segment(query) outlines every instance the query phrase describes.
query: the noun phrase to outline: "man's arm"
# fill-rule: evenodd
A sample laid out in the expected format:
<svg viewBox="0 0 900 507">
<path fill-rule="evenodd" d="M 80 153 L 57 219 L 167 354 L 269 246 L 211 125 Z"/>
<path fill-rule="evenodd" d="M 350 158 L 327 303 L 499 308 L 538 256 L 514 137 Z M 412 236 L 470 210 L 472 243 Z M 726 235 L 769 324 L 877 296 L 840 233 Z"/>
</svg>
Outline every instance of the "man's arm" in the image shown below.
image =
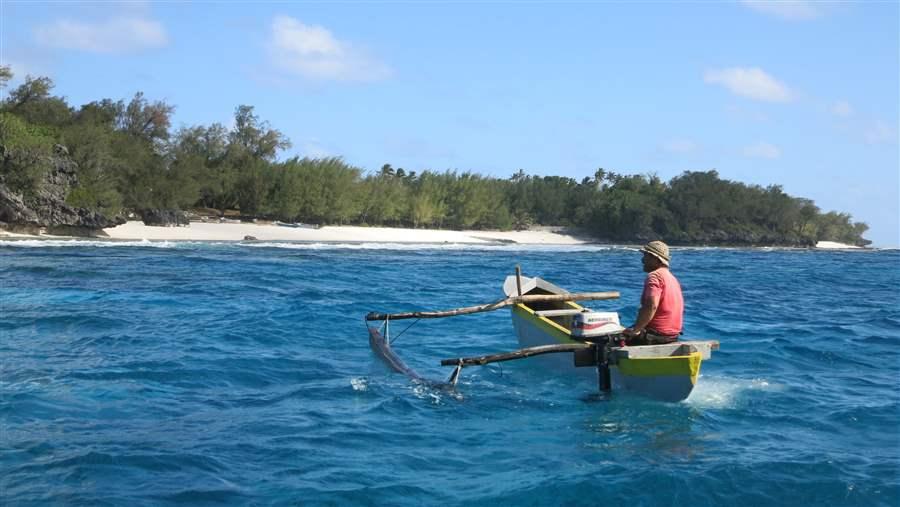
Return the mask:
<svg viewBox="0 0 900 507">
<path fill-rule="evenodd" d="M 641 308 L 640 308 L 636 322 L 632 327 L 626 329 L 623 333 L 627 336 L 637 336 L 642 332 L 652 319 L 657 311 L 659 304 L 659 296 L 653 297 L 651 296 L 642 300 Z"/>
</svg>

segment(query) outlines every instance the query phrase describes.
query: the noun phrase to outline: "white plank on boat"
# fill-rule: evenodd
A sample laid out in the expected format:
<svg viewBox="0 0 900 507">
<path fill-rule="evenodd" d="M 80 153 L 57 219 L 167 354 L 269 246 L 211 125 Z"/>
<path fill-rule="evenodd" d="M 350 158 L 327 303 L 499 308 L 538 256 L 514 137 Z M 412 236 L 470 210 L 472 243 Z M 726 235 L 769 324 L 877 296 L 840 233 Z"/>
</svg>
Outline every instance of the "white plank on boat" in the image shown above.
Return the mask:
<svg viewBox="0 0 900 507">
<path fill-rule="evenodd" d="M 536 315 L 546 317 L 569 316 L 581 313 L 585 310 L 579 309 L 558 309 L 556 310 L 551 310 L 535 311 Z"/>
</svg>

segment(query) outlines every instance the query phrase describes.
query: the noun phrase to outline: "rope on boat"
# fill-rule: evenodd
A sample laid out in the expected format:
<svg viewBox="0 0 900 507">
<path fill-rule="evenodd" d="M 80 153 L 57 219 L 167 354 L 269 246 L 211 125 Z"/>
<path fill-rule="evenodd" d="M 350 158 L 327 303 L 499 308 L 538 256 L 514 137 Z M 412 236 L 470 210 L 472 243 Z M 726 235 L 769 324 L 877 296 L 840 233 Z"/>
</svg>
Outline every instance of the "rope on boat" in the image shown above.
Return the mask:
<svg viewBox="0 0 900 507">
<path fill-rule="evenodd" d="M 389 339 L 389 343 L 392 344 L 401 336 L 407 331 L 421 319 L 417 319 L 412 323 L 408 326 L 400 333 L 395 337 L 393 339 Z M 384 336 L 388 337 L 388 334 Z M 387 322 L 387 318 L 386 321 L 384 322 Z"/>
<path fill-rule="evenodd" d="M 390 316 L 384 319 L 384 323 L 379 327 L 379 331 L 388 343 L 388 344 L 392 344 L 401 336 L 407 331 L 422 319 L 418 319 L 413 322 L 402 331 L 398 335 L 393 338 L 390 337 L 389 324 L 390 320 Z M 364 319 L 364 322 L 368 322 L 368 321 Z"/>
</svg>

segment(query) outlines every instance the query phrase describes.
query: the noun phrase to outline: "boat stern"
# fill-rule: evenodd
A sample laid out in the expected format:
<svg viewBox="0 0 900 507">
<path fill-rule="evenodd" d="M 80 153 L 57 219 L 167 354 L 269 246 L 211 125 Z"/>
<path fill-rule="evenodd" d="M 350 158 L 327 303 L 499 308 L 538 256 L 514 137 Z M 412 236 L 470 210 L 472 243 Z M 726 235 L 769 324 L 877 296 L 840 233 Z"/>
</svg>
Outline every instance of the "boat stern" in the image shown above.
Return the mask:
<svg viewBox="0 0 900 507">
<path fill-rule="evenodd" d="M 621 360 L 611 369 L 614 383 L 620 385 L 626 390 L 636 392 L 649 397 L 663 401 L 675 402 L 684 400 L 690 395 L 697 382 L 703 355 L 699 352 L 693 352 L 686 356 L 676 356 L 640 359 L 627 359 Z"/>
<path fill-rule="evenodd" d="M 690 395 L 698 380 L 702 361 L 710 357 L 712 351 L 718 349 L 718 341 L 688 341 L 662 345 L 637 346 L 623 347 L 615 351 L 615 368 L 612 369 L 614 381 L 628 390 L 638 392 L 659 400 L 672 402 L 684 400 Z"/>
</svg>

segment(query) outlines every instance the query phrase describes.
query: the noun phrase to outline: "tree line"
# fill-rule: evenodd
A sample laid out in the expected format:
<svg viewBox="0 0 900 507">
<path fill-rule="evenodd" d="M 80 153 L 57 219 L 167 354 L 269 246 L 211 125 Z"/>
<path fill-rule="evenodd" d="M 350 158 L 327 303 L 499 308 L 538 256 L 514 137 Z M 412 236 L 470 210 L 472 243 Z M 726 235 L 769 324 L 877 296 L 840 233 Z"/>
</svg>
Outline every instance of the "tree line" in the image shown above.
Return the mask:
<svg viewBox="0 0 900 507">
<path fill-rule="evenodd" d="M 50 169 L 54 156 L 69 156 L 77 165 L 78 186 L 67 195 L 69 204 L 115 215 L 127 210 L 208 208 L 220 211 L 237 210 L 241 216 L 320 224 L 357 224 L 422 228 L 521 229 L 536 225 L 575 226 L 604 240 L 629 241 L 662 238 L 676 244 L 771 244 L 808 245 L 822 239 L 864 245 L 867 226 L 845 213 L 821 211 L 811 200 L 787 195 L 778 184 L 765 187 L 722 179 L 716 171 L 687 171 L 667 182 L 654 175 L 627 175 L 601 169 L 579 181 L 569 177 L 528 175 L 521 169 L 508 178 L 489 177 L 470 171 L 409 171 L 387 164 L 369 173 L 336 157 L 279 159 L 278 155 L 292 146 L 285 135 L 257 116 L 252 106 L 240 105 L 235 110 L 232 128 L 220 124 L 171 127 L 174 105 L 150 100 L 138 91 L 130 101 L 103 99 L 74 108 L 62 97 L 53 95 L 51 79 L 28 77 L 0 103 L 0 182 L 25 196 L 36 191 Z M 0 84 L 5 88 L 12 76 L 9 67 L 0 67 Z"/>
</svg>

